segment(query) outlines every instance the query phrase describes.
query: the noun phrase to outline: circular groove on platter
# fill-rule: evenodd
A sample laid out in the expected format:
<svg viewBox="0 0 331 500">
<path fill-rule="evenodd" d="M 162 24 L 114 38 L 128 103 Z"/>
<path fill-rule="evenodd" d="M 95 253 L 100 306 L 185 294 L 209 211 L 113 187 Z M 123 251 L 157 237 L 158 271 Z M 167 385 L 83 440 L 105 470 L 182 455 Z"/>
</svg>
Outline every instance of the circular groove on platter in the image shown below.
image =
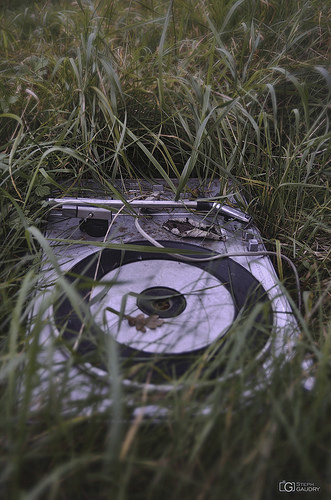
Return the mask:
<svg viewBox="0 0 331 500">
<path fill-rule="evenodd" d="M 258 303 L 268 303 L 268 297 L 263 287 L 251 273 L 235 261 L 227 257 L 219 260 L 187 263 L 172 255 L 155 251 L 153 246 L 150 251 L 106 249 L 88 256 L 77 263 L 66 276 L 70 283 L 74 283 L 79 294 L 90 303 L 92 314 L 98 327 L 89 330 L 96 339 L 108 332 L 114 338 L 121 360 L 127 364 L 148 363 L 153 362 L 152 379 L 158 379 L 162 371 L 166 377 L 178 377 L 187 371 L 195 360 L 220 338 L 224 337 L 239 312 L 248 313 Z M 72 345 L 79 339 L 77 353 L 91 359 L 91 352 L 95 351 L 97 342 L 91 341 L 88 335 L 82 335 L 83 324 L 67 296 L 63 295 L 54 305 L 55 324 L 65 340 Z M 267 343 L 272 325 L 272 313 L 270 307 L 268 314 L 262 312 L 256 316 L 256 326 L 252 327 L 250 334 L 253 338 L 258 328 L 260 350 Z M 191 251 L 190 257 L 208 258 L 216 253 L 196 245 L 170 241 L 159 241 L 163 246 L 170 249 Z M 150 328 L 144 314 L 151 314 L 162 319 L 162 324 Z M 176 315 L 164 316 L 173 306 L 176 297 L 182 297 L 175 306 Z M 150 245 L 143 240 L 129 243 L 146 247 Z M 97 359 L 94 365 L 105 369 Z M 153 304 L 151 312 L 145 302 Z M 94 278 L 99 283 L 93 287 Z M 146 297 L 152 297 L 152 301 L 146 301 Z"/>
</svg>

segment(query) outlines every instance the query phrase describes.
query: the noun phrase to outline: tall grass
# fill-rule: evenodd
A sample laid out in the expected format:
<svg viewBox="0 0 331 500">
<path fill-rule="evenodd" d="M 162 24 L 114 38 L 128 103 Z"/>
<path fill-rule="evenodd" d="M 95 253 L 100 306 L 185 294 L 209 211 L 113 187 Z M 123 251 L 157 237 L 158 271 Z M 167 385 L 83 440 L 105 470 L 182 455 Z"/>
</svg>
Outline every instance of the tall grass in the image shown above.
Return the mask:
<svg viewBox="0 0 331 500">
<path fill-rule="evenodd" d="M 330 352 L 329 212 L 330 208 L 330 15 L 326 1 L 188 0 L 96 1 L 88 0 L 27 3 L 13 0 L 2 5 L 0 13 L 0 113 L 1 303 L 1 357 L 0 478 L 4 498 L 45 499 L 72 498 L 129 499 L 195 498 L 272 499 L 277 497 L 279 480 L 313 482 L 321 488 L 320 499 L 330 495 Z M 268 384 L 256 392 L 258 365 L 244 345 L 249 323 L 234 325 L 234 336 L 222 352 L 229 371 L 238 369 L 239 377 L 211 381 L 202 359 L 182 381 L 182 389 L 160 394 L 129 390 L 117 382 L 109 390 L 117 404 L 101 413 L 86 414 L 83 410 L 97 404 L 100 397 L 97 383 L 85 402 L 69 402 L 71 358 L 63 367 L 64 384 L 58 387 L 52 366 L 48 366 L 49 382 L 45 388 L 38 374 L 38 341 L 45 324 L 44 314 L 50 302 L 64 291 L 76 301 L 75 290 L 60 279 L 52 295 L 35 311 L 44 285 L 39 265 L 43 249 L 53 258 L 41 234 L 49 210 L 44 201 L 53 189 L 70 195 L 92 178 L 111 190 L 115 178 L 162 177 L 171 185 L 171 177 L 179 179 L 177 198 L 190 176 L 219 178 L 222 194 L 242 190 L 249 202 L 248 209 L 262 232 L 267 248 L 280 250 L 294 261 L 300 274 L 304 307 L 300 312 L 295 303 L 295 284 L 286 268 L 282 273 L 302 331 L 291 363 L 276 362 Z M 169 413 L 157 423 L 136 416 L 133 421 L 125 417 L 128 405 L 158 405 Z M 100 354 L 107 361 L 111 356 L 112 381 L 124 377 L 111 346 L 102 347 Z M 309 375 L 314 377 L 314 389 L 308 392 L 303 386 Z M 37 396 L 38 405 L 30 409 Z"/>
</svg>

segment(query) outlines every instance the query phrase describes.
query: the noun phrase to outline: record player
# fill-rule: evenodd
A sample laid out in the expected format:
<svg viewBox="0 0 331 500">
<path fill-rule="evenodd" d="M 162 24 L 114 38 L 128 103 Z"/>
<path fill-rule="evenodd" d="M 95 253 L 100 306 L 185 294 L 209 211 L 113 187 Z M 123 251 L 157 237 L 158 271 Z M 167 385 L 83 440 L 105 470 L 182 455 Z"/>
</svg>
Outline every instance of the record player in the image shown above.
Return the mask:
<svg viewBox="0 0 331 500">
<path fill-rule="evenodd" d="M 177 182 L 135 180 L 117 182 L 105 193 L 92 186 L 84 192 L 84 196 L 52 198 L 48 200 L 51 209 L 45 234 L 43 274 L 36 310 L 46 303 L 50 304 L 44 316 L 45 327 L 39 340 L 40 351 L 39 358 L 41 387 L 46 395 L 50 383 L 59 388 L 65 386 L 67 391 L 63 411 L 69 413 L 82 402 L 82 413 L 101 412 L 114 403 L 111 388 L 115 380 L 132 391 L 142 389 L 158 393 L 178 389 L 200 359 L 212 359 L 216 368 L 208 375 L 216 380 L 231 376 L 222 363 L 216 364 L 219 354 L 228 340 L 233 324 L 246 317 L 253 321 L 248 334 L 252 356 L 260 360 L 262 379 L 267 379 L 274 359 L 280 356 L 286 359 L 290 354 L 298 329 L 291 307 L 277 276 L 258 230 L 251 219 L 239 205 L 236 196 L 221 197 L 219 181 L 190 179 L 182 193 L 176 196 Z M 143 410 L 153 416 L 165 409 L 151 404 Z M 130 411 L 138 412 L 135 401 Z M 40 400 L 40 392 L 35 399 L 35 406 Z M 85 402 L 91 396 L 91 406 Z"/>
</svg>

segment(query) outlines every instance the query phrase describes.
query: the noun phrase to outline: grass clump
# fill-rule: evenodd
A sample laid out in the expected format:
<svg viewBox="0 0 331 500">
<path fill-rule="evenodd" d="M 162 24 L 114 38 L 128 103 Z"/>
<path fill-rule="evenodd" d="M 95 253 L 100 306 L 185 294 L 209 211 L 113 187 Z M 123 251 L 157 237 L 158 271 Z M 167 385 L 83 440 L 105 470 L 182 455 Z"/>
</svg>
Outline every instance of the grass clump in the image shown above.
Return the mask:
<svg viewBox="0 0 331 500">
<path fill-rule="evenodd" d="M 314 482 L 325 498 L 330 492 L 330 330 L 329 222 L 330 200 L 330 15 L 326 2 L 312 1 L 203 0 L 141 1 L 65 0 L 29 3 L 14 1 L 2 3 L 0 14 L 0 170 L 1 256 L 0 260 L 1 388 L 1 483 L 8 499 L 80 498 L 121 499 L 204 498 L 275 499 L 280 480 Z M 73 404 L 70 416 L 65 415 L 68 386 L 58 387 L 54 373 L 45 389 L 38 375 L 38 339 L 45 325 L 42 309 L 32 316 L 38 294 L 43 291 L 39 265 L 42 253 L 40 232 L 49 212 L 43 200 L 55 189 L 70 192 L 92 179 L 108 187 L 118 178 L 176 177 L 179 181 L 178 196 L 191 176 L 220 179 L 222 195 L 240 187 L 249 202 L 249 210 L 263 234 L 268 249 L 281 251 L 294 260 L 302 282 L 304 309 L 297 312 L 301 332 L 292 361 L 275 367 L 267 386 L 256 392 L 253 377 L 258 365 L 235 340 L 232 348 L 241 353 L 241 375 L 234 380 L 207 381 L 198 369 L 185 380 L 184 389 L 158 395 L 132 391 L 115 383 L 111 389 L 118 404 L 99 415 L 82 412 L 101 397 L 96 383 L 94 399 Z M 157 404 L 172 411 L 158 423 L 125 419 L 126 407 L 133 399 L 135 404 Z M 284 277 L 290 296 L 295 295 L 291 274 L 284 268 Z M 302 383 L 313 374 L 315 382 L 313 391 L 305 391 Z M 31 415 L 31 402 L 37 391 L 40 402 Z M 302 360 L 308 360 L 307 373 L 303 373 Z M 71 361 L 63 369 L 69 378 Z M 200 388 L 192 380 L 204 382 Z"/>
</svg>

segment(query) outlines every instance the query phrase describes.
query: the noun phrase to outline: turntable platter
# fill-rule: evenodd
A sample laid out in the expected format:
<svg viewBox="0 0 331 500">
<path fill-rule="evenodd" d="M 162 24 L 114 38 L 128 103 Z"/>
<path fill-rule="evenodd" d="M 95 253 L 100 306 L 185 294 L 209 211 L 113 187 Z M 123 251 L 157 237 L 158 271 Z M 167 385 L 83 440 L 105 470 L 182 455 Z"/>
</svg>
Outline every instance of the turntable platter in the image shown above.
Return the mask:
<svg viewBox="0 0 331 500">
<path fill-rule="evenodd" d="M 144 251 L 105 249 L 98 253 L 89 255 L 77 263 L 66 276 L 74 284 L 85 301 L 89 301 L 92 314 L 98 327 L 92 335 L 110 334 L 116 342 L 121 359 L 133 363 L 157 359 L 158 366 L 169 374 L 181 374 L 210 346 L 226 335 L 237 315 L 250 311 L 258 302 L 267 303 L 268 297 L 260 282 L 246 269 L 232 259 L 208 260 L 215 252 L 199 246 L 181 242 L 161 241 L 162 245 L 171 249 L 189 250 L 191 256 L 207 259 L 202 262 L 186 263 L 170 253 L 158 253 L 152 246 L 150 251 L 146 251 L 146 242 L 136 241 L 131 244 L 144 246 Z M 74 310 L 68 297 L 64 295 L 54 305 L 55 324 L 65 340 L 74 344 L 82 332 L 82 322 Z M 270 307 L 268 314 L 260 314 L 256 317 L 257 327 L 252 327 L 252 336 L 258 331 L 264 345 L 267 341 L 272 324 L 272 315 Z M 83 335 L 76 351 L 83 356 L 96 349 L 95 344 Z M 162 320 L 155 326 L 149 327 L 147 319 L 152 316 Z M 146 322 L 139 325 L 141 317 Z"/>
<path fill-rule="evenodd" d="M 125 344 L 135 349 L 153 353 L 181 353 L 206 347 L 226 332 L 233 322 L 235 311 L 232 296 L 223 283 L 206 271 L 182 262 L 162 260 L 132 262 L 104 275 L 104 280 L 115 282 L 101 300 L 92 306 L 92 313 L 97 323 L 108 330 L 120 344 Z M 128 322 L 127 317 L 135 318 L 142 313 L 148 313 L 150 308 L 151 313 L 163 318 L 162 324 L 155 328 L 146 327 L 142 332 Z M 117 314 L 105 309 L 108 305 L 117 312 L 122 311 L 121 320 Z M 95 288 L 91 294 L 92 298 L 100 292 L 101 285 Z"/>
</svg>

